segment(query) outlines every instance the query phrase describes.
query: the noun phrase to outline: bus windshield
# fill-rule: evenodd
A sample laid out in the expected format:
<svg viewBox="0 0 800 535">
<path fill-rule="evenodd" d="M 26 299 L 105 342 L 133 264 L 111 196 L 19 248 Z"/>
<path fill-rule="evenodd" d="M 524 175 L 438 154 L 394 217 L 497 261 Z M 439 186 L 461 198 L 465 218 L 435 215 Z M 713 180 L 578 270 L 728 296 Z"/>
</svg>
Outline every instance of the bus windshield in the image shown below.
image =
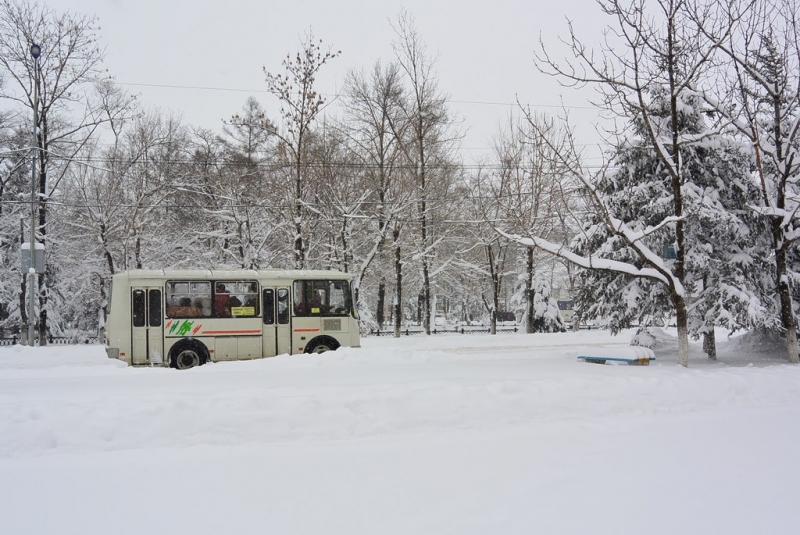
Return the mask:
<svg viewBox="0 0 800 535">
<path fill-rule="evenodd" d="M 294 311 L 295 316 L 345 316 L 351 313 L 351 301 L 348 281 L 338 280 L 298 280 L 293 283 Z"/>
</svg>

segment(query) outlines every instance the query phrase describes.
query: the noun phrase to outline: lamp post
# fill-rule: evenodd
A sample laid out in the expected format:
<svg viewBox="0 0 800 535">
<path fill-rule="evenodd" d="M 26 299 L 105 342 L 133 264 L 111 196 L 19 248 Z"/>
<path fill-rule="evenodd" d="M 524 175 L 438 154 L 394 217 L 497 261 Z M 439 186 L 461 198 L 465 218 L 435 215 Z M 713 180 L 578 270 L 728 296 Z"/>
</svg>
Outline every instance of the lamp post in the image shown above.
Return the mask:
<svg viewBox="0 0 800 535">
<path fill-rule="evenodd" d="M 41 52 L 41 47 L 37 44 L 31 44 L 30 52 L 34 60 L 34 85 L 33 90 L 34 94 L 33 105 L 33 130 L 34 150 L 32 160 L 31 195 L 30 233 L 29 242 L 30 265 L 28 271 L 28 342 L 30 346 L 34 346 L 35 306 L 35 298 L 36 264 L 35 260 L 36 242 L 36 219 L 37 197 L 36 193 L 37 187 L 38 120 L 38 104 L 39 96 L 38 88 L 39 84 L 38 75 L 39 59 Z"/>
</svg>

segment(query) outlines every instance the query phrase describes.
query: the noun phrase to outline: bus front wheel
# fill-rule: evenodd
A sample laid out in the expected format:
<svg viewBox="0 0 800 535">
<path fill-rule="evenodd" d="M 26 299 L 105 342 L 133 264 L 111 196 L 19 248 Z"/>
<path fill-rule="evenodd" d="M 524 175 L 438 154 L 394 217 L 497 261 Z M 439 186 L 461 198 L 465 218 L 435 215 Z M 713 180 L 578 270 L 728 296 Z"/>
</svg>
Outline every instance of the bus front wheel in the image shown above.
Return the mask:
<svg viewBox="0 0 800 535">
<path fill-rule="evenodd" d="M 336 350 L 340 346 L 335 339 L 325 336 L 327 337 L 322 337 L 312 340 L 307 346 L 305 350 L 306 353 L 323 353 L 328 351 L 332 351 Z"/>
<path fill-rule="evenodd" d="M 189 369 L 204 364 L 206 360 L 203 348 L 198 344 L 192 344 L 184 343 L 176 346 L 172 352 L 172 363 L 173 367 L 182 370 Z"/>
</svg>

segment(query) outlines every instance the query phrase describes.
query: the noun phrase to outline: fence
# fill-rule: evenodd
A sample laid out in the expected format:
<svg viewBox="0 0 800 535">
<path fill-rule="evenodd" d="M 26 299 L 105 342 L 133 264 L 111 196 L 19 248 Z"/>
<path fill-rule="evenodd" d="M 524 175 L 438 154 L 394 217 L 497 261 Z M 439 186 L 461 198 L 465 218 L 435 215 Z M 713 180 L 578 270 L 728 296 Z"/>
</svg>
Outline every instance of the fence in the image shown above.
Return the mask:
<svg viewBox="0 0 800 535">
<path fill-rule="evenodd" d="M 438 328 L 431 330 L 431 334 L 487 334 L 491 332 L 490 327 L 480 326 L 461 326 L 463 327 L 443 328 Z M 425 332 L 423 328 L 418 326 L 408 327 L 408 326 L 401 330 L 401 335 L 408 336 L 416 334 L 421 334 Z M 371 336 L 394 336 L 395 332 L 394 329 L 386 329 L 380 330 L 372 329 L 369 334 Z M 519 326 L 497 326 L 496 333 L 515 333 L 519 331 Z"/>
<path fill-rule="evenodd" d="M 98 343 L 98 337 L 82 337 L 78 338 L 74 337 L 64 337 L 48 336 L 47 340 L 50 345 L 71 345 L 94 344 Z M 0 338 L 0 346 L 10 346 L 15 345 L 19 342 L 19 338 L 15 335 L 10 337 L 4 337 Z M 38 346 L 38 337 L 34 340 Z"/>
</svg>

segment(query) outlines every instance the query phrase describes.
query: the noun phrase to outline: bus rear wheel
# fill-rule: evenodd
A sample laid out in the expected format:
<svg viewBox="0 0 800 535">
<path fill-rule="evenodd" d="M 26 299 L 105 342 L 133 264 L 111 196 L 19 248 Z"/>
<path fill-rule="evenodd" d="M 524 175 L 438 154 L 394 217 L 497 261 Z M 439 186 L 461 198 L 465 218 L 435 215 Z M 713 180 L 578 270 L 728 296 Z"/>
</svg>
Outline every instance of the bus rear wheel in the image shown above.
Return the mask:
<svg viewBox="0 0 800 535">
<path fill-rule="evenodd" d="M 206 360 L 204 350 L 197 344 L 180 344 L 172 350 L 172 359 L 171 359 L 173 367 L 180 370 L 186 370 L 204 364 Z"/>
</svg>

